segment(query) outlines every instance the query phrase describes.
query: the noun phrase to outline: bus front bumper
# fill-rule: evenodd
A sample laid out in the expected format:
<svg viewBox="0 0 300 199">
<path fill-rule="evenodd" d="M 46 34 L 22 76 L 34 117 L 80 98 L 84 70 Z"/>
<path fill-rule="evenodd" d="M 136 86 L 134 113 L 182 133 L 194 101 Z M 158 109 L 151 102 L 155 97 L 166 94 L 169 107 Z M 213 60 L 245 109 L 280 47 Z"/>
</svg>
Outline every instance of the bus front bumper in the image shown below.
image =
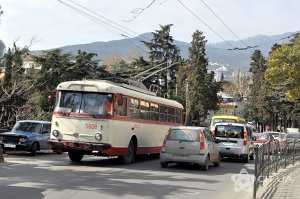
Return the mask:
<svg viewBox="0 0 300 199">
<path fill-rule="evenodd" d="M 111 146 L 110 144 L 102 143 L 95 143 L 81 142 L 67 141 L 61 140 L 63 141 L 57 140 L 50 140 L 49 142 L 49 146 L 50 144 L 52 150 L 55 151 L 67 152 L 73 150 L 77 150 L 84 151 L 87 153 L 91 153 L 91 154 L 96 152 L 100 153 L 111 148 Z"/>
</svg>

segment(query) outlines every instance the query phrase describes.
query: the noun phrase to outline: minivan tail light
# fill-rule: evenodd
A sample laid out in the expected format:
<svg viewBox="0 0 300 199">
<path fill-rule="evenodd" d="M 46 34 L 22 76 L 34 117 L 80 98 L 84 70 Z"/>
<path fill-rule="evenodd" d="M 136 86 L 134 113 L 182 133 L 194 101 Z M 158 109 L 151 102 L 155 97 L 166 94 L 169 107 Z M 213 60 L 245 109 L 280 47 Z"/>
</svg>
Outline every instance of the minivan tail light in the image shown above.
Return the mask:
<svg viewBox="0 0 300 199">
<path fill-rule="evenodd" d="M 203 132 L 201 131 L 199 135 L 200 139 L 200 150 L 205 150 L 205 137 Z"/>
</svg>

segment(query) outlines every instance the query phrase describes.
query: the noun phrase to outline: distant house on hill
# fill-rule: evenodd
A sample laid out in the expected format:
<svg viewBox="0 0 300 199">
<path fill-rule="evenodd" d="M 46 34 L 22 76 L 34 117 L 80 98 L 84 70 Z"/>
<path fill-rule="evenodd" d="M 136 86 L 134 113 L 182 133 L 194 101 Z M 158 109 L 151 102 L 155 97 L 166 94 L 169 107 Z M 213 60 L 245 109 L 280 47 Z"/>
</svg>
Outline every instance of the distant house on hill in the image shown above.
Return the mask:
<svg viewBox="0 0 300 199">
<path fill-rule="evenodd" d="M 24 70 L 25 74 L 29 74 L 33 72 L 35 72 L 41 70 L 41 65 L 37 64 L 34 60 L 33 56 L 31 55 L 26 55 L 23 59 L 23 66 L 22 66 Z M 5 73 L 5 68 L 1 68 L 0 66 L 0 79 L 1 81 L 4 77 Z"/>
<path fill-rule="evenodd" d="M 41 65 L 37 64 L 34 60 L 33 56 L 31 55 L 27 55 L 27 56 L 23 58 L 23 67 L 25 71 L 25 74 L 29 73 L 29 72 L 41 70 Z"/>
</svg>

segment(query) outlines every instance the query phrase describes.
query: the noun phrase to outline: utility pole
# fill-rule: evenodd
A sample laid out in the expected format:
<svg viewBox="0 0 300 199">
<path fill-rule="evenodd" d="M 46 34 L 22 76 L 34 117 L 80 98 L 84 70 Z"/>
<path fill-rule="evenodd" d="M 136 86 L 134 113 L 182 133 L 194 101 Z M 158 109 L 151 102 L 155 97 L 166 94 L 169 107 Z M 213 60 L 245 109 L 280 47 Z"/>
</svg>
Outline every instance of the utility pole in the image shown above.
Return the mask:
<svg viewBox="0 0 300 199">
<path fill-rule="evenodd" d="M 189 111 L 190 107 L 189 109 L 189 83 L 187 78 L 186 80 L 186 85 L 185 94 L 186 108 L 185 123 L 185 125 L 188 125 L 188 121 L 190 109 Z"/>
</svg>

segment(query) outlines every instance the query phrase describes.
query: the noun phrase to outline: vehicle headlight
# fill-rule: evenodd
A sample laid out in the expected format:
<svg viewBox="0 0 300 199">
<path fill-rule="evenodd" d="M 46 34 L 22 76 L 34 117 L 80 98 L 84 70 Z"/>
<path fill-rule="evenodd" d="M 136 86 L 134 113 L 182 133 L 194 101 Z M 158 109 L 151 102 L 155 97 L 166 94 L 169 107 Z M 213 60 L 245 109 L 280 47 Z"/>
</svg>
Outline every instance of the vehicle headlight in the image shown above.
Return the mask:
<svg viewBox="0 0 300 199">
<path fill-rule="evenodd" d="M 101 141 L 102 139 L 102 134 L 101 133 L 97 133 L 95 134 L 95 138 L 97 141 Z"/>
<path fill-rule="evenodd" d="M 53 130 L 52 133 L 52 134 L 54 137 L 58 137 L 60 134 L 61 133 L 57 130 Z"/>
<path fill-rule="evenodd" d="M 27 138 L 23 137 L 21 138 L 19 138 L 19 142 L 21 142 L 22 143 L 27 141 Z"/>
</svg>

